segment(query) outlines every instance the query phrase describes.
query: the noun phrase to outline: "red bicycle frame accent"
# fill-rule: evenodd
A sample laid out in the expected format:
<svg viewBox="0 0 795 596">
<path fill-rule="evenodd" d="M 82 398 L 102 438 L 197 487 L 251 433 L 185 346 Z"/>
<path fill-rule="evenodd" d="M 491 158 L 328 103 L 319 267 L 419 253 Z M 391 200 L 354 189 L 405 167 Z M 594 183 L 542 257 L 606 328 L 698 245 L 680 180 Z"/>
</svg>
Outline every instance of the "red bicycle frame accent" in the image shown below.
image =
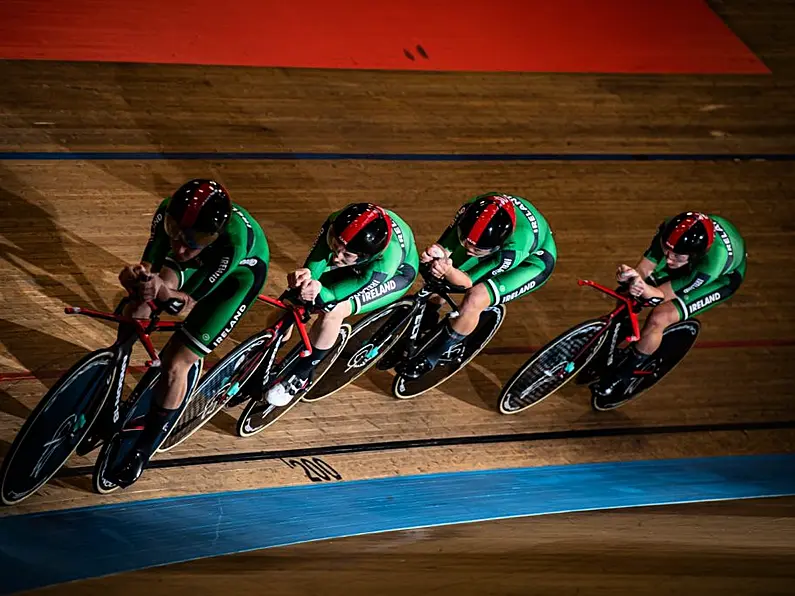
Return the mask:
<svg viewBox="0 0 795 596">
<path fill-rule="evenodd" d="M 626 309 L 628 313 L 632 327 L 632 335 L 626 338 L 629 343 L 640 340 L 640 331 L 637 316 L 635 309 L 639 303 L 635 299 L 627 296 L 623 296 L 615 291 L 590 280 L 578 280 L 578 285 L 583 286 L 589 286 L 614 298 L 621 303 L 607 316 L 611 321 Z"/>
<path fill-rule="evenodd" d="M 155 367 L 160 366 L 161 362 L 153 345 L 150 336 L 151 331 L 168 330 L 173 330 L 178 328 L 183 324 L 178 321 L 153 321 L 149 318 L 141 319 L 79 307 L 66 307 L 63 311 L 67 314 L 77 314 L 121 324 L 127 324 L 133 327 L 138 338 L 141 342 L 151 359 L 145 363 L 147 367 Z M 286 304 L 282 301 L 260 294 L 257 298 L 261 301 L 284 310 L 291 311 L 305 349 L 301 353 L 301 357 L 307 357 L 312 354 L 312 348 L 303 319 L 307 311 L 305 307 Z M 154 312 L 158 309 L 154 302 L 148 301 L 149 305 Z M 281 320 L 276 326 L 281 326 Z"/>
<path fill-rule="evenodd" d="M 151 367 L 160 366 L 160 360 L 150 339 L 150 332 L 160 330 L 171 330 L 179 327 L 182 323 L 174 321 L 157 321 L 152 323 L 151 319 L 138 319 L 121 315 L 76 307 L 67 307 L 63 310 L 67 314 L 78 314 L 122 324 L 127 324 L 133 326 L 136 334 L 150 357 L 150 360 L 146 362 L 146 366 Z M 149 332 L 146 330 L 150 328 Z"/>
<path fill-rule="evenodd" d="M 312 355 L 312 348 L 303 319 L 307 311 L 306 307 L 287 304 L 280 300 L 264 295 L 257 295 L 259 300 L 268 304 L 284 310 L 290 311 L 293 315 L 295 324 L 298 330 L 305 349 L 299 355 L 304 358 Z M 281 326 L 281 321 L 277 324 L 277 328 Z"/>
</svg>

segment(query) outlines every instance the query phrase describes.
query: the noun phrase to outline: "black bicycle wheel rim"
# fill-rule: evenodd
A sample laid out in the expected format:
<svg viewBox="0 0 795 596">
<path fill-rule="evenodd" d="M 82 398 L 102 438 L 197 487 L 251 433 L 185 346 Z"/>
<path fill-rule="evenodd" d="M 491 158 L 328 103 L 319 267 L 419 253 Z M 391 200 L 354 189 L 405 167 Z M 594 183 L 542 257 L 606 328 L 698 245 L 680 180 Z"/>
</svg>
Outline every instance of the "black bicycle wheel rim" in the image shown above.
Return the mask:
<svg viewBox="0 0 795 596">
<path fill-rule="evenodd" d="M 631 391 L 626 394 L 626 399 L 623 403 L 636 398 L 659 382 L 673 370 L 684 358 L 695 343 L 701 326 L 696 319 L 690 321 L 684 321 L 674 324 L 664 331 L 661 344 L 650 361 L 642 370 L 652 370 L 653 374 L 642 377 L 640 381 Z"/>
<path fill-rule="evenodd" d="M 538 403 L 559 389 L 577 375 L 578 371 L 587 364 L 599 348 L 603 339 L 598 339 L 586 353 L 582 353 L 583 349 L 600 334 L 608 323 L 598 319 L 580 324 L 557 337 L 531 357 L 515 374 L 502 390 L 499 402 L 500 411 L 505 414 L 517 413 Z"/>
<path fill-rule="evenodd" d="M 89 354 L 69 370 L 44 397 L 20 430 L 4 461 L 0 475 L 2 501 L 6 504 L 16 503 L 33 494 L 51 478 L 65 463 L 88 432 L 106 400 L 115 367 L 115 352 L 108 350 Z"/>
<path fill-rule="evenodd" d="M 484 310 L 477 327 L 464 341 L 452 350 L 460 350 L 460 358 L 451 353 L 448 361 L 443 358 L 435 368 L 418 379 L 408 379 L 399 374 L 394 377 L 392 389 L 393 395 L 401 399 L 409 399 L 426 392 L 445 382 L 464 368 L 480 353 L 496 334 L 505 319 L 505 305 L 498 305 Z M 421 349 L 430 342 L 435 332 L 427 335 L 427 340 Z M 445 324 L 443 319 L 438 325 Z"/>
<path fill-rule="evenodd" d="M 200 380 L 196 389 L 188 398 L 180 417 L 158 450 L 160 452 L 165 452 L 185 441 L 211 419 L 227 402 L 229 398 L 226 393 L 230 381 L 235 374 L 248 360 L 253 351 L 265 344 L 273 337 L 271 329 L 252 336 L 243 342 L 215 364 Z"/>
<path fill-rule="evenodd" d="M 238 436 L 246 438 L 258 433 L 274 423 L 302 400 L 302 396 L 298 395 L 286 406 L 273 406 L 266 401 L 264 394 L 261 400 L 252 400 L 238 419 L 236 429 Z M 338 336 L 338 342 L 343 342 L 341 346 L 337 348 L 337 352 L 328 354 L 326 362 L 320 364 L 316 373 L 318 382 L 332 365 L 344 347 L 351 329 L 348 324 L 343 323 Z"/>
<path fill-rule="evenodd" d="M 410 319 L 403 322 L 389 333 L 388 338 L 383 342 L 376 354 L 370 355 L 373 346 L 370 342 L 374 335 L 383 329 L 383 325 L 387 324 L 390 316 L 394 314 L 397 309 L 404 309 L 407 316 L 415 304 L 411 301 L 404 301 L 389 306 L 360 321 L 353 329 L 345 346 L 342 351 L 318 382 L 314 384 L 302 399 L 307 402 L 316 401 L 338 390 L 354 381 L 368 370 L 393 347 L 410 323 Z M 382 325 L 372 326 L 382 320 Z"/>
</svg>

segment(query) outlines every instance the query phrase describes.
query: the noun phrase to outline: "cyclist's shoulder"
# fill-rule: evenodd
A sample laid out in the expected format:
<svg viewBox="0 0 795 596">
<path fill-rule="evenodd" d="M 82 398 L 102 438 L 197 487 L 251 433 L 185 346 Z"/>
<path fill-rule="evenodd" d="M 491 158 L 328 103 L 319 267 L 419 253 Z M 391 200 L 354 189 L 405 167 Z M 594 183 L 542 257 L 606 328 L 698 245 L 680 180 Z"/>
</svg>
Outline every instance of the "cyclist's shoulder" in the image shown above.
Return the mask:
<svg viewBox="0 0 795 596">
<path fill-rule="evenodd" d="M 713 223 L 716 232 L 716 236 L 720 236 L 722 234 L 726 234 L 732 239 L 742 239 L 742 236 L 735 224 L 729 220 L 721 216 L 710 214 L 709 216 Z"/>
<path fill-rule="evenodd" d="M 503 195 L 510 199 L 515 209 L 517 225 L 517 230 L 528 229 L 535 233 L 542 229 L 548 229 L 549 225 L 542 212 L 530 201 L 522 197 L 514 195 Z"/>
<path fill-rule="evenodd" d="M 230 218 L 229 225 L 236 228 L 243 229 L 261 230 L 261 227 L 258 221 L 244 208 L 240 205 L 232 202 L 232 217 Z"/>
<path fill-rule="evenodd" d="M 713 276 L 718 276 L 724 269 L 726 265 L 733 257 L 734 249 L 731 242 L 727 239 L 720 238 L 720 232 L 716 231 L 716 237 L 711 247 L 707 253 L 693 263 L 691 269 L 696 274 L 701 273 Z"/>
<path fill-rule="evenodd" d="M 266 242 L 264 231 L 256 220 L 250 213 L 240 206 L 233 203 L 232 215 L 221 240 L 224 239 L 226 244 L 232 247 L 245 252 L 252 248 L 255 243 L 259 243 Z M 225 246 L 222 242 L 218 247 Z"/>
<path fill-rule="evenodd" d="M 386 210 L 392 221 L 392 237 L 388 248 L 394 246 L 404 247 L 410 244 L 413 244 L 413 232 L 409 224 L 395 212 L 390 210 Z"/>
<path fill-rule="evenodd" d="M 385 208 L 384 210 L 389 216 L 395 224 L 399 225 L 405 229 L 410 229 L 409 225 L 404 218 L 402 218 L 395 210 Z"/>
</svg>

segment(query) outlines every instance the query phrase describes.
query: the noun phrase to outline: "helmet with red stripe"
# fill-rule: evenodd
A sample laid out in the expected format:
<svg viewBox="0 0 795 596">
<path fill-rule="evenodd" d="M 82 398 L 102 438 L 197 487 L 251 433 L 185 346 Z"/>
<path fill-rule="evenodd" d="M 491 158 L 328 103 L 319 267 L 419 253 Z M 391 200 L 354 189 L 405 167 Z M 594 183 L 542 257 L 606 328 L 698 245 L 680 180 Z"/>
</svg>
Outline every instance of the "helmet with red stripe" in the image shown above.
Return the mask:
<svg viewBox="0 0 795 596">
<path fill-rule="evenodd" d="M 516 224 L 515 208 L 510 198 L 504 195 L 496 194 L 489 194 L 481 197 L 469 204 L 463 214 L 459 217 L 457 225 L 458 238 L 462 245 L 472 253 L 483 255 L 492 253 L 499 249 L 515 230 Z"/>
<path fill-rule="evenodd" d="M 697 212 L 683 212 L 674 217 L 663 225 L 660 236 L 663 248 L 681 255 L 687 255 L 694 259 L 705 255 L 712 245 L 714 238 L 714 226 L 712 220 L 705 214 Z"/>
<path fill-rule="evenodd" d="M 181 186 L 172 196 L 166 210 L 165 227 L 170 237 L 181 240 L 192 248 L 205 246 L 214 240 L 224 229 L 231 215 L 232 205 L 227 191 L 216 181 L 204 179 L 194 179 Z"/>
<path fill-rule="evenodd" d="M 392 220 L 384 209 L 371 203 L 356 203 L 347 206 L 339 213 L 331 224 L 328 231 L 328 245 L 332 246 L 332 240 L 336 240 L 345 250 L 359 256 L 359 261 L 369 260 L 383 252 L 390 242 L 392 233 Z"/>
</svg>

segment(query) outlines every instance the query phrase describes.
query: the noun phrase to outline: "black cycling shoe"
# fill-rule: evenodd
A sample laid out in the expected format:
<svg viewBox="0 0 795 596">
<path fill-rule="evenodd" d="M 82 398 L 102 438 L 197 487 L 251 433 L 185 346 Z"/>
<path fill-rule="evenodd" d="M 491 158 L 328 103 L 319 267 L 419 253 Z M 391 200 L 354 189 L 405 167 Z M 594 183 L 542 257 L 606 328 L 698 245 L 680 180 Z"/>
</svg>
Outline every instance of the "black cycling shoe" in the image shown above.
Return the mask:
<svg viewBox="0 0 795 596">
<path fill-rule="evenodd" d="M 149 459 L 144 451 L 139 449 L 134 449 L 122 463 L 119 469 L 112 474 L 113 477 L 109 479 L 120 487 L 125 488 L 133 484 L 139 479 L 148 463 Z"/>
</svg>

